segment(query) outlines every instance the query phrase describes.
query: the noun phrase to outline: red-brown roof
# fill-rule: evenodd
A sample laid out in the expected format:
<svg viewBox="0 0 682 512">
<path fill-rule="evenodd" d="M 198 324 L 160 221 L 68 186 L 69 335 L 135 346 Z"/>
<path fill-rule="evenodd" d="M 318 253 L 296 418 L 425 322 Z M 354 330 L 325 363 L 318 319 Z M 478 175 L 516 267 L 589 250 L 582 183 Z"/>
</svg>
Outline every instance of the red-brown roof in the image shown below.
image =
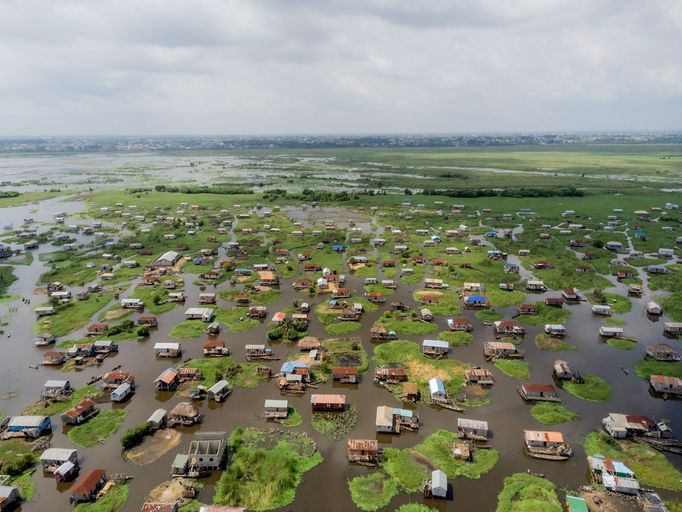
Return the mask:
<svg viewBox="0 0 682 512">
<path fill-rule="evenodd" d="M 538 393 L 556 393 L 556 389 L 553 385 L 549 384 L 539 384 L 525 383 L 521 385 L 523 389 L 529 392 Z"/>
<path fill-rule="evenodd" d="M 358 368 L 356 367 L 336 367 L 332 369 L 332 374 L 335 375 L 358 375 Z"/>
<path fill-rule="evenodd" d="M 87 398 L 83 398 L 80 402 L 70 409 L 65 412 L 65 415 L 71 418 L 76 418 L 84 412 L 94 408 L 95 404 L 93 401 Z"/>
<path fill-rule="evenodd" d="M 92 493 L 102 478 L 106 478 L 106 471 L 102 469 L 92 469 L 76 482 L 72 489 L 72 495 L 86 495 Z"/>
</svg>

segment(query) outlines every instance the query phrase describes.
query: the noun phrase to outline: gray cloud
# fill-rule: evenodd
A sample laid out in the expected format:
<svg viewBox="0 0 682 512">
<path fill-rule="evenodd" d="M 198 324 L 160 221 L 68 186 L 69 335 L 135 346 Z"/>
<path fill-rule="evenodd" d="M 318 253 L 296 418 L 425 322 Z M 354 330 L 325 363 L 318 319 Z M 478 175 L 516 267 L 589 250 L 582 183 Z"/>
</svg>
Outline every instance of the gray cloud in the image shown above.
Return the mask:
<svg viewBox="0 0 682 512">
<path fill-rule="evenodd" d="M 0 134 L 221 134 L 522 131 L 593 129 L 679 129 L 682 116 L 682 0 L 517 0 L 513 2 L 434 0 L 425 3 L 405 0 L 3 0 L 0 9 Z"/>
</svg>

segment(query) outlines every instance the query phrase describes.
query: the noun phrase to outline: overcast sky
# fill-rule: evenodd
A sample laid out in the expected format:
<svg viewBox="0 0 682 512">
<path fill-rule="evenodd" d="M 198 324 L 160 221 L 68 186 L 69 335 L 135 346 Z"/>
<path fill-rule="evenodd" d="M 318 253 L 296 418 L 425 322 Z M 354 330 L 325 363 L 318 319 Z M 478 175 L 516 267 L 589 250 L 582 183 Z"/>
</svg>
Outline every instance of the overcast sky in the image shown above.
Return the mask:
<svg viewBox="0 0 682 512">
<path fill-rule="evenodd" d="M 682 0 L 184 0 L 0 0 L 0 135 L 363 133 L 682 129 Z"/>
</svg>

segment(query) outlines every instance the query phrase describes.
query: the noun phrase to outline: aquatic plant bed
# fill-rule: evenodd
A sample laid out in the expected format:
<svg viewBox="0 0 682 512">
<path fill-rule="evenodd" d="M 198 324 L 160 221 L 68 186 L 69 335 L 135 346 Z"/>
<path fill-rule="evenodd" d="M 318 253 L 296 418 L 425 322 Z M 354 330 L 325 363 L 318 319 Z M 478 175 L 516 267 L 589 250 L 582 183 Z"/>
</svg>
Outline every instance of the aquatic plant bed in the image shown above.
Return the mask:
<svg viewBox="0 0 682 512">
<path fill-rule="evenodd" d="M 623 461 L 636 474 L 638 479 L 643 486 L 648 486 L 680 492 L 682 491 L 682 472 L 675 467 L 666 457 L 663 453 L 659 452 L 646 444 L 623 440 L 617 440 L 604 432 L 594 432 L 587 435 L 584 442 L 585 452 L 589 455 L 601 454 L 607 457 Z"/>
<path fill-rule="evenodd" d="M 320 369 L 324 380 L 328 379 L 331 375 L 331 371 L 333 367 L 357 367 L 359 372 L 363 373 L 367 371 L 369 364 L 369 357 L 359 338 L 331 338 L 322 340 L 321 344 L 326 351 L 327 360 L 321 365 Z"/>
<path fill-rule="evenodd" d="M 205 323 L 199 320 L 185 320 L 173 326 L 168 334 L 169 338 L 181 340 L 186 339 L 197 338 L 203 335 L 208 324 Z"/>
<path fill-rule="evenodd" d="M 591 304 L 597 304 L 610 305 L 612 313 L 620 314 L 629 312 L 631 309 L 631 300 L 626 296 L 617 294 L 602 292 L 599 290 L 594 290 L 593 292 L 586 295 Z"/>
<path fill-rule="evenodd" d="M 32 501 L 33 496 L 35 489 L 35 483 L 33 480 L 33 475 L 35 468 L 31 467 L 20 474 L 10 479 L 5 485 L 10 485 L 18 489 L 24 502 L 28 502 Z"/>
<path fill-rule="evenodd" d="M 47 316 L 37 321 L 34 327 L 34 332 L 48 332 L 58 337 L 66 335 L 85 326 L 90 320 L 94 314 L 105 306 L 111 301 L 112 295 L 109 293 L 99 293 L 95 294 L 91 294 L 86 300 L 73 302 L 57 307 L 54 315 Z"/>
<path fill-rule="evenodd" d="M 647 379 L 652 375 L 662 375 L 682 378 L 682 363 L 678 362 L 672 362 L 649 360 L 641 360 L 636 363 L 634 368 L 636 373 L 639 377 Z"/>
<path fill-rule="evenodd" d="M 359 409 L 352 404 L 349 408 L 342 412 L 316 412 L 312 413 L 311 423 L 314 429 L 321 434 L 337 441 L 347 437 L 350 432 L 354 429 L 357 424 L 359 417 Z"/>
<path fill-rule="evenodd" d="M 538 402 L 531 408 L 531 413 L 534 418 L 540 422 L 547 425 L 552 425 L 575 420 L 580 417 L 576 414 L 563 407 L 561 404 L 553 402 Z"/>
<path fill-rule="evenodd" d="M 247 429 L 238 428 L 231 435 L 228 441 L 231 456 L 228 468 L 222 474 L 216 485 L 214 503 L 218 505 L 238 507 L 245 507 L 250 510 L 263 511 L 283 507 L 293 502 L 296 492 L 304 473 L 312 469 L 323 461 L 322 455 L 318 452 L 314 441 L 305 434 L 275 430 Z"/>
<path fill-rule="evenodd" d="M 423 297 L 428 296 L 435 297 L 438 301 L 434 304 L 427 304 L 421 307 L 427 308 L 435 315 L 453 315 L 458 314 L 461 312 L 458 295 L 453 291 L 444 291 L 428 289 L 421 289 L 423 290 L 418 290 L 413 293 L 413 298 L 418 305 Z"/>
<path fill-rule="evenodd" d="M 362 326 L 361 322 L 351 321 L 346 321 L 344 322 L 334 323 L 325 326 L 325 331 L 327 334 L 336 335 L 348 334 L 359 330 Z"/>
<path fill-rule="evenodd" d="M 567 341 L 561 338 L 553 337 L 545 333 L 541 333 L 536 336 L 535 340 L 536 346 L 542 350 L 555 351 L 578 351 L 578 346 Z"/>
<path fill-rule="evenodd" d="M 490 305 L 496 308 L 506 308 L 523 302 L 525 298 L 525 293 L 518 291 L 508 291 L 497 288 L 491 288 L 485 292 Z"/>
<path fill-rule="evenodd" d="M 72 427 L 68 433 L 68 438 L 75 444 L 85 447 L 89 447 L 104 443 L 109 437 L 119 429 L 122 424 L 127 413 L 123 410 L 115 409 L 114 410 L 100 411 L 99 414 L 85 423 Z"/>
<path fill-rule="evenodd" d="M 438 430 L 429 436 L 422 442 L 411 448 L 402 449 L 386 447 L 384 451 L 384 460 L 381 465 L 382 469 L 390 476 L 398 481 L 402 490 L 409 492 L 421 491 L 423 483 L 430 475 L 432 468 L 438 468 L 442 470 L 451 478 L 462 476 L 467 478 L 478 479 L 484 474 L 492 470 L 499 460 L 499 454 L 495 449 L 475 450 L 473 454 L 473 463 L 452 458 L 452 446 L 459 439 L 456 433 L 445 430 Z"/>
<path fill-rule="evenodd" d="M 18 440 L 8 440 L 4 441 L 0 441 L 0 467 L 3 474 L 7 474 L 11 476 L 15 476 L 20 474 L 31 467 L 34 463 L 36 458 L 31 449 L 30 443 Z"/>
<path fill-rule="evenodd" d="M 501 319 L 502 317 L 501 313 L 500 313 L 494 309 L 483 309 L 475 312 L 475 317 L 483 322 L 493 322 Z"/>
<path fill-rule="evenodd" d="M 147 286 L 138 286 L 131 292 L 130 297 L 134 298 L 138 298 L 143 301 L 146 309 L 153 315 L 159 315 L 173 309 L 179 303 L 167 301 L 169 291 L 161 287 Z"/>
<path fill-rule="evenodd" d="M 636 342 L 628 339 L 620 338 L 610 338 L 605 342 L 610 346 L 620 349 L 627 350 L 633 350 L 637 346 Z"/>
<path fill-rule="evenodd" d="M 39 401 L 24 409 L 22 414 L 29 415 L 40 415 L 51 416 L 65 411 L 69 409 L 85 398 L 89 398 L 96 402 L 108 395 L 102 391 L 95 385 L 91 384 L 77 389 L 71 394 L 67 400 L 59 402 L 50 402 L 45 405 L 45 402 Z"/>
<path fill-rule="evenodd" d="M 417 384 L 421 389 L 422 399 L 430 396 L 427 391 L 428 381 L 435 376 L 443 381 L 448 392 L 453 396 L 461 392 L 465 381 L 464 372 L 469 368 L 468 364 L 457 360 L 444 358 L 439 360 L 427 358 L 422 355 L 419 345 L 413 342 L 404 340 L 395 340 L 375 347 L 373 361 L 378 365 L 400 364 L 404 367 L 409 381 Z M 401 386 L 397 385 L 391 388 L 395 394 L 399 394 Z"/>
<path fill-rule="evenodd" d="M 218 296 L 226 300 L 232 301 L 239 296 L 249 296 L 252 305 L 260 305 L 269 304 L 277 301 L 281 295 L 280 290 L 276 289 L 264 290 L 260 290 L 254 287 L 249 286 L 245 286 L 243 290 L 225 290 L 218 292 Z"/>
<path fill-rule="evenodd" d="M 209 387 L 221 380 L 226 378 L 230 383 L 239 387 L 250 388 L 256 388 L 265 377 L 258 375 L 257 368 L 261 365 L 251 362 L 240 362 L 239 364 L 233 356 L 225 356 L 227 357 L 205 358 L 192 359 L 184 363 L 182 367 L 191 368 L 196 368 L 200 370 L 202 374 L 202 380 L 194 383 L 203 385 Z"/>
<path fill-rule="evenodd" d="M 358 476 L 349 481 L 348 485 L 351 495 L 352 500 L 360 510 L 371 512 L 378 510 L 388 505 L 393 497 L 398 494 L 398 481 L 394 478 L 388 476 L 380 471 L 378 471 L 366 476 Z"/>
<path fill-rule="evenodd" d="M 281 425 L 292 428 L 300 425 L 304 422 L 300 414 L 294 407 L 288 405 L 288 415 L 286 419 L 280 422 Z"/>
<path fill-rule="evenodd" d="M 420 335 L 427 334 L 437 331 L 437 324 L 423 321 L 412 315 L 396 312 L 385 312 L 383 316 L 375 322 L 374 326 L 383 326 L 389 331 L 393 330 L 398 333 L 412 335 Z"/>
<path fill-rule="evenodd" d="M 438 512 L 437 509 L 426 506 L 421 504 L 415 503 L 405 504 L 400 506 L 395 512 Z"/>
<path fill-rule="evenodd" d="M 609 383 L 600 377 L 592 374 L 583 374 L 584 383 L 580 384 L 572 382 L 565 382 L 562 388 L 576 397 L 585 400 L 595 402 L 602 402 L 607 400 L 611 397 L 612 387 Z"/>
<path fill-rule="evenodd" d="M 466 345 L 470 344 L 473 340 L 473 334 L 468 332 L 458 331 L 444 331 L 438 334 L 438 339 L 448 341 L 451 346 L 457 346 Z"/>
<path fill-rule="evenodd" d="M 124 507 L 125 502 L 127 501 L 129 490 L 129 484 L 118 484 L 111 487 L 104 496 L 98 499 L 95 502 L 78 504 L 75 508 L 75 512 L 120 512 Z"/>
<path fill-rule="evenodd" d="M 246 315 L 247 310 L 244 308 L 234 307 L 230 309 L 216 309 L 216 320 L 222 324 L 224 324 L 230 332 L 238 333 L 246 331 L 260 325 L 260 320 L 253 318 L 248 318 Z"/>
<path fill-rule="evenodd" d="M 520 360 L 497 359 L 494 364 L 498 369 L 508 376 L 515 379 L 522 380 L 528 379 L 530 377 L 531 369 L 530 363 Z"/>
<path fill-rule="evenodd" d="M 496 512 L 562 512 L 563 510 L 558 498 L 555 485 L 546 479 L 523 473 L 517 473 L 504 478 L 504 486 L 498 495 L 498 501 Z"/>
<path fill-rule="evenodd" d="M 546 324 L 565 324 L 572 314 L 568 307 L 562 307 L 560 308 L 546 305 L 544 302 L 535 302 L 534 304 L 538 312 L 538 315 L 521 315 L 515 319 L 520 323 L 523 323 L 529 325 L 542 327 Z"/>
</svg>

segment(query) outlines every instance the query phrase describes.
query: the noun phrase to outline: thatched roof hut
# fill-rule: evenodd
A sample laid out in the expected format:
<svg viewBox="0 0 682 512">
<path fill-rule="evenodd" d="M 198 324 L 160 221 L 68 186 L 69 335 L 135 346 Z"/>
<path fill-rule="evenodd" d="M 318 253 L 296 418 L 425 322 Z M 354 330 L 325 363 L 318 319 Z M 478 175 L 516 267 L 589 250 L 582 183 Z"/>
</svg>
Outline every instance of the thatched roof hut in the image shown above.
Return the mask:
<svg viewBox="0 0 682 512">
<path fill-rule="evenodd" d="M 196 418 L 200 416 L 200 412 L 197 406 L 190 402 L 181 402 L 174 407 L 170 412 L 169 415 L 173 417 L 190 418 Z"/>
<path fill-rule="evenodd" d="M 298 341 L 298 349 L 308 351 L 315 350 L 320 348 L 321 344 L 318 338 L 313 336 L 305 336 Z"/>
</svg>

